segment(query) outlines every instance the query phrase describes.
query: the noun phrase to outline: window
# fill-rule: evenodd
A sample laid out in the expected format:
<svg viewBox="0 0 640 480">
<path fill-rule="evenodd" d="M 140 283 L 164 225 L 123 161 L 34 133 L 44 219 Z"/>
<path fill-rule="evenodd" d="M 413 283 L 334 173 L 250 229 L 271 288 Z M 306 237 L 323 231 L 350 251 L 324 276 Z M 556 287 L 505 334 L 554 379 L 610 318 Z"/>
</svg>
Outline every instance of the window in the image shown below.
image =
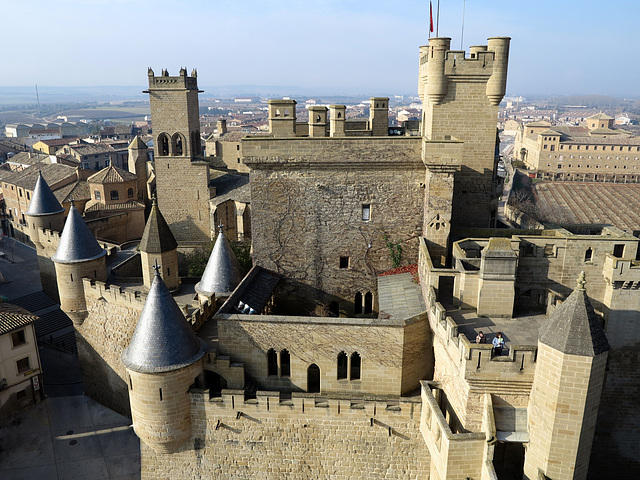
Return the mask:
<svg viewBox="0 0 640 480">
<path fill-rule="evenodd" d="M 22 193 L 22 189 L 19 189 L 19 196 L 21 197 L 24 195 Z"/>
<path fill-rule="evenodd" d="M 289 350 L 283 349 L 280 353 L 280 366 L 281 364 L 280 371 L 280 375 L 283 376 L 290 376 L 291 369 L 290 366 L 290 355 L 288 351 Z"/>
<path fill-rule="evenodd" d="M 349 268 L 349 257 L 347 256 L 340 256 L 339 263 L 339 268 L 341 269 L 345 269 Z"/>
<path fill-rule="evenodd" d="M 267 376 L 273 376 L 278 374 L 277 357 L 277 352 L 273 349 L 269 349 L 267 353 Z"/>
<path fill-rule="evenodd" d="M 129 188 L 127 192 L 128 198 L 133 198 L 134 196 L 134 190 L 133 188 Z"/>
<path fill-rule="evenodd" d="M 26 341 L 25 330 L 23 329 L 16 332 L 13 332 L 11 335 L 12 346 L 15 348 L 15 347 L 26 344 Z"/>
<path fill-rule="evenodd" d="M 113 200 L 118 200 L 119 198 L 119 194 L 117 190 L 114 190 L 110 191 L 110 199 Z"/>
<path fill-rule="evenodd" d="M 363 298 L 362 293 L 358 292 L 355 294 L 354 305 L 354 314 L 360 314 L 362 313 L 362 309 L 363 303 L 362 305 Z"/>
<path fill-rule="evenodd" d="M 351 380 L 359 380 L 361 377 L 361 359 L 360 355 L 356 352 L 351 355 L 350 381 Z"/>
<path fill-rule="evenodd" d="M 95 200 L 101 200 L 101 192 L 97 190 L 93 192 L 95 193 L 94 194 Z"/>
<path fill-rule="evenodd" d="M 19 374 L 27 371 L 30 370 L 30 362 L 29 357 L 24 357 L 26 358 L 21 359 L 16 362 L 17 370 Z"/>
<path fill-rule="evenodd" d="M 160 401 L 163 401 L 163 395 L 162 388 L 159 388 L 159 395 Z"/>
<path fill-rule="evenodd" d="M 618 258 L 622 258 L 624 253 L 624 249 L 625 245 L 623 244 L 616 244 L 615 246 L 614 244 L 613 255 L 614 256 Z"/>
<path fill-rule="evenodd" d="M 555 255 L 554 251 L 555 249 L 555 245 L 551 244 L 547 244 L 544 248 L 544 256 L 547 257 L 551 257 Z"/>
<path fill-rule="evenodd" d="M 555 151 L 555 145 L 550 145 L 550 149 L 551 151 Z"/>
<path fill-rule="evenodd" d="M 362 207 L 362 220 L 366 222 L 370 220 L 371 206 L 370 204 L 363 204 Z"/>
<path fill-rule="evenodd" d="M 364 296 L 364 314 L 372 313 L 373 309 L 373 297 L 371 292 L 366 292 Z"/>
<path fill-rule="evenodd" d="M 585 252 L 584 262 L 591 262 L 592 260 L 592 256 L 593 252 L 591 248 L 588 248 Z"/>
<path fill-rule="evenodd" d="M 85 162 L 82 164 L 82 168 L 84 169 L 88 169 L 87 170 L 91 167 L 89 167 L 89 163 Z"/>
<path fill-rule="evenodd" d="M 30 199 L 30 193 L 28 192 L 26 192 L 27 199 Z"/>
<path fill-rule="evenodd" d="M 346 354 L 343 350 L 338 354 L 337 361 L 337 379 L 339 380 L 343 379 L 347 379 L 348 367 L 348 359 Z"/>
</svg>

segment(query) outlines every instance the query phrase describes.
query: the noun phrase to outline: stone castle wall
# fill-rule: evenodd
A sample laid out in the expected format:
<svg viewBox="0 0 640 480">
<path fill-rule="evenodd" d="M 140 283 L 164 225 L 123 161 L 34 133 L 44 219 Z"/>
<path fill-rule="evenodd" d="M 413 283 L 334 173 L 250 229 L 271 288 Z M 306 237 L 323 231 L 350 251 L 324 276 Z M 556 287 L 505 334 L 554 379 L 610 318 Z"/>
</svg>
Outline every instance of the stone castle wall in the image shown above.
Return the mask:
<svg viewBox="0 0 640 480">
<path fill-rule="evenodd" d="M 326 478 L 429 479 L 429 453 L 419 431 L 421 404 L 419 398 L 400 398 L 393 401 L 373 401 L 327 398 L 304 394 L 282 402 L 274 392 L 258 392 L 257 399 L 244 401 L 243 392 L 225 390 L 220 398 L 209 399 L 208 391 L 191 393 L 193 428 L 192 438 L 175 454 L 159 454 L 141 442 L 142 479 L 198 478 L 241 479 L 293 479 Z"/>
<path fill-rule="evenodd" d="M 314 363 L 320 368 L 320 387 L 322 392 L 364 392 L 372 394 L 383 394 L 398 395 L 418 387 L 419 381 L 429 374 L 428 366 L 432 364 L 430 347 L 431 337 L 426 317 L 403 321 L 343 318 L 254 316 L 248 315 L 228 315 L 218 319 L 218 332 L 221 355 L 230 355 L 233 362 L 244 362 L 245 370 L 261 387 L 276 390 L 308 391 L 307 370 Z M 355 351 L 361 357 L 360 379 L 338 379 L 338 355 L 344 351 L 349 358 Z M 280 352 L 286 349 L 290 356 L 290 376 L 268 375 L 267 362 L 267 352 L 271 349 Z"/>
<path fill-rule="evenodd" d="M 388 243 L 401 244 L 403 265 L 417 260 L 417 237 L 421 232 L 423 203 L 424 167 L 420 159 L 421 143 L 419 138 L 371 138 L 367 139 L 317 138 L 272 139 L 268 138 L 245 138 L 242 145 L 246 164 L 251 168 L 252 208 L 252 230 L 254 263 L 282 274 L 291 282 L 309 287 L 310 291 L 305 293 L 309 311 L 315 310 L 314 301 L 325 306 L 332 301 L 339 302 L 341 314 L 352 316 L 354 312 L 353 303 L 356 292 L 376 292 L 377 273 L 393 267 Z M 370 205 L 370 220 L 363 219 L 363 205 Z"/>
</svg>

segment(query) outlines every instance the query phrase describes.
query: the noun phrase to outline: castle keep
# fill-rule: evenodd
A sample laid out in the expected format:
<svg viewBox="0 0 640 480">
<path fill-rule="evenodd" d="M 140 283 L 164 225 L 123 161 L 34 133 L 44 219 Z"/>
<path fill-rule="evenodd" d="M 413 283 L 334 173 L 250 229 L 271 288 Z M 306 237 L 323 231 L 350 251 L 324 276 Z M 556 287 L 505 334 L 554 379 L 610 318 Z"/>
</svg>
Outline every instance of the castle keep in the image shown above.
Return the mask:
<svg viewBox="0 0 640 480">
<path fill-rule="evenodd" d="M 371 97 L 370 119 L 345 120 L 345 106 L 312 107 L 308 123 L 297 123 L 294 99 L 269 101 L 270 135 L 242 139 L 243 162 L 250 170 L 252 254 L 253 268 L 243 277 L 222 228 L 195 293 L 176 302 L 170 291 L 181 288 L 176 273 L 177 248 L 210 239 L 210 165 L 200 157 L 196 74 L 148 76 L 156 152 L 157 195 L 140 245 L 144 284 L 125 288 L 107 276 L 106 255 L 73 207 L 60 234 L 59 209 L 52 201 L 30 209 L 36 234 L 56 235 L 55 267 L 62 308 L 73 318 L 87 394 L 130 417 L 141 442 L 143 478 L 366 478 L 452 480 L 513 478 L 562 480 L 596 478 L 612 465 L 597 455 L 615 457 L 617 473 L 628 477 L 637 471 L 634 406 L 640 401 L 633 367 L 639 359 L 637 237 L 611 226 L 568 226 L 542 230 L 493 229 L 499 191 L 495 157 L 497 109 L 506 87 L 509 38 L 495 37 L 468 52 L 451 50 L 449 38 L 432 38 L 420 50 L 420 94 L 424 109 L 419 136 L 388 136 L 388 97 Z M 503 350 L 476 339 L 481 331 L 491 340 L 500 333 L 505 341 Z M 43 182 L 39 198 L 50 198 Z"/>
</svg>

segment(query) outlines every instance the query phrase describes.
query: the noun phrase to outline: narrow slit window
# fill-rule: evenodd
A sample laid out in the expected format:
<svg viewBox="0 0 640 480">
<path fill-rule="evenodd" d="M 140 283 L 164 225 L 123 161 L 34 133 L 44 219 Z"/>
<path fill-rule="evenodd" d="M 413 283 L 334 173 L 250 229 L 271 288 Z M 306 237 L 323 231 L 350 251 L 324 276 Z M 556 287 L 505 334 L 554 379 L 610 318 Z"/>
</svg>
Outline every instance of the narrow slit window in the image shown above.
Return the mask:
<svg viewBox="0 0 640 480">
<path fill-rule="evenodd" d="M 369 204 L 363 204 L 362 207 L 362 221 L 368 222 L 371 218 L 371 205 Z"/>
<path fill-rule="evenodd" d="M 290 376 L 291 371 L 290 362 L 290 355 L 288 351 L 289 350 L 283 349 L 280 353 L 281 372 L 281 376 Z"/>
</svg>

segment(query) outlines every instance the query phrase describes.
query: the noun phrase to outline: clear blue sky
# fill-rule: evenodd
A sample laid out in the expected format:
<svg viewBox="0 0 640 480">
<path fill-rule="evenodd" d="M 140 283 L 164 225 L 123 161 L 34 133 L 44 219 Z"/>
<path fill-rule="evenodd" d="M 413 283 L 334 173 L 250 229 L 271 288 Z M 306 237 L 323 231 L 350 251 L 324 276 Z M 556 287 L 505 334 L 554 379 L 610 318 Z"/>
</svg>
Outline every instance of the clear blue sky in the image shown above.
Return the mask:
<svg viewBox="0 0 640 480">
<path fill-rule="evenodd" d="M 30 0 L 22 2 L 2 0 L 0 6 L 4 44 L 0 78 L 0 86 L 52 86 L 145 85 L 148 65 L 158 73 L 165 67 L 174 75 L 181 66 L 198 69 L 200 85 L 265 85 L 301 87 L 310 92 L 338 91 L 377 94 L 417 93 L 418 46 L 427 43 L 429 1 L 408 0 L 182 0 Z M 484 43 L 489 36 L 511 36 L 512 40 L 507 91 L 511 94 L 605 94 L 639 97 L 640 73 L 637 26 L 640 15 L 640 0 L 593 1 L 589 0 L 466 0 L 464 47 Z M 452 37 L 452 47 L 460 49 L 463 0 L 441 0 L 439 34 Z"/>
</svg>

